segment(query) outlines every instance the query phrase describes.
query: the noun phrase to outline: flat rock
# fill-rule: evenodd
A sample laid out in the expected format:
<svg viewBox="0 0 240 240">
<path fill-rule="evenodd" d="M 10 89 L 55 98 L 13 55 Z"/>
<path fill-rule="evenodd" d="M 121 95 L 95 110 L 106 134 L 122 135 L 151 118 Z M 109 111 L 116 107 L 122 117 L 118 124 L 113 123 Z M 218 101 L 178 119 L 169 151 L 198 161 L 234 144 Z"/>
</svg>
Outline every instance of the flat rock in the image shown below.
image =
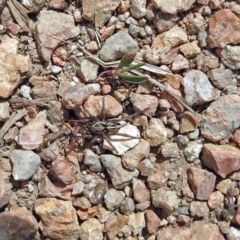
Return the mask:
<svg viewBox="0 0 240 240">
<path fill-rule="evenodd" d="M 115 154 L 119 155 L 123 155 L 125 153 L 130 149 L 134 147 L 139 143 L 140 139 L 140 132 L 138 128 L 132 124 L 122 121 L 119 123 L 123 126 L 118 130 L 113 132 L 106 133 L 105 135 L 107 139 L 108 140 L 104 139 L 102 147 L 111 151 Z"/>
<path fill-rule="evenodd" d="M 219 98 L 212 103 L 210 105 L 202 115 L 201 128 L 201 132 L 202 136 L 214 142 L 216 142 L 226 138 L 230 136 L 233 132 L 235 130 L 240 126 L 240 95 L 230 94 L 229 95 L 223 96 Z"/>
<path fill-rule="evenodd" d="M 220 92 L 211 85 L 207 76 L 202 72 L 198 70 L 189 70 L 183 79 L 183 83 L 185 96 L 185 99 L 191 106 L 198 105 L 214 100 L 220 96 Z"/>
<path fill-rule="evenodd" d="M 73 207 L 71 201 L 66 201 L 60 200 L 53 198 L 41 198 L 36 200 L 36 203 L 34 208 L 37 215 L 39 216 L 40 220 L 39 226 L 44 236 L 54 240 L 61 240 L 70 239 L 75 240 L 79 239 L 79 231 L 80 229 L 77 217 L 76 211 Z"/>
<path fill-rule="evenodd" d="M 13 164 L 13 170 L 12 174 L 14 178 L 16 181 L 20 181 L 27 180 L 33 176 L 39 166 L 41 162 L 41 160 L 39 156 L 35 153 L 33 151 L 23 150 L 13 150 L 10 156 L 10 158 Z"/>
<path fill-rule="evenodd" d="M 76 37 L 79 35 L 80 31 L 79 27 L 76 27 L 74 23 L 74 19 L 72 15 L 67 14 L 54 11 L 50 10 L 42 10 L 39 15 L 36 25 L 36 39 L 38 47 L 39 52 L 41 56 L 45 61 L 49 61 L 55 49 L 61 44 L 62 44 L 61 40 L 65 41 Z M 50 37 L 52 36 L 57 38 L 60 40 Z"/>
<path fill-rule="evenodd" d="M 172 0 L 168 1 L 160 0 L 153 0 L 153 2 L 154 6 L 162 11 L 162 12 L 172 14 L 176 14 L 174 13 L 185 11 L 190 9 L 192 5 L 195 1 L 196 0 Z"/>
<path fill-rule="evenodd" d="M 40 112 L 39 112 L 36 117 L 25 126 L 20 129 L 18 140 L 18 144 L 21 146 L 25 149 L 35 149 L 39 147 L 40 147 L 44 140 L 45 127 L 46 121 L 46 112 L 44 111 Z"/>
<path fill-rule="evenodd" d="M 222 48 L 226 47 L 227 44 L 236 44 L 240 43 L 240 37 L 238 33 L 240 24 L 240 20 L 231 10 L 227 9 L 223 9 L 218 11 L 211 17 L 209 24 L 209 30 L 208 43 L 212 48 L 214 47 L 218 47 Z"/>
<path fill-rule="evenodd" d="M 216 179 L 216 176 L 212 173 L 205 170 L 192 167 L 188 169 L 188 179 L 192 190 L 195 195 L 196 199 L 201 200 L 207 200 L 212 192 L 214 188 Z"/>
<path fill-rule="evenodd" d="M 121 162 L 121 158 L 117 157 L 113 155 L 105 155 L 107 154 L 99 156 L 102 163 L 106 169 L 112 182 L 113 186 L 117 189 L 122 189 L 129 184 L 133 177 L 137 177 L 138 176 L 138 172 L 137 170 L 133 171 L 128 171 L 123 168 Z"/>
<path fill-rule="evenodd" d="M 201 158 L 205 166 L 211 169 L 217 174 L 224 178 L 230 173 L 231 173 L 240 169 L 240 151 L 238 148 L 228 145 L 220 145 L 208 144 L 204 144 L 203 148 L 202 149 L 202 154 Z"/>
<path fill-rule="evenodd" d="M 225 48 L 221 49 L 222 48 L 217 49 L 217 53 L 224 65 L 225 65 L 231 69 L 235 70 L 240 69 L 240 61 L 238 57 L 240 53 L 240 46 L 233 46 L 227 45 Z"/>
<path fill-rule="evenodd" d="M 25 75 L 30 72 L 31 68 L 31 60 L 29 55 L 24 56 L 19 54 L 17 54 L 18 45 L 18 41 L 15 39 L 11 39 L 11 38 L 0 44 L 0 76 L 1 80 L 0 85 L 0 97 L 5 98 L 9 97 L 13 92 L 17 86 L 21 83 Z"/>
<path fill-rule="evenodd" d="M 38 230 L 38 222 L 35 217 L 34 217 L 30 211 L 20 207 L 11 207 L 10 211 L 7 211 L 0 213 L 0 232 L 1 240 L 10 240 L 23 239 L 27 240 L 34 239 L 35 236 Z"/>
<path fill-rule="evenodd" d="M 108 38 L 100 51 L 100 58 L 104 61 L 108 62 L 109 61 L 113 61 L 117 60 L 121 58 L 126 54 L 134 57 L 136 54 L 138 50 L 138 45 L 136 41 L 128 34 L 124 32 L 120 31 Z"/>
<path fill-rule="evenodd" d="M 149 233 L 155 233 L 160 225 L 161 220 L 159 218 L 156 213 L 152 210 L 151 209 L 147 209 L 145 212 L 146 222 L 147 229 Z"/>
<path fill-rule="evenodd" d="M 83 17 L 89 21 L 92 21 L 95 25 L 97 27 L 102 27 L 104 23 L 109 22 L 107 21 L 111 18 L 112 14 L 116 9 L 119 5 L 120 1 L 118 0 L 97 1 L 93 0 L 81 0 L 82 7 L 83 13 Z"/>
</svg>

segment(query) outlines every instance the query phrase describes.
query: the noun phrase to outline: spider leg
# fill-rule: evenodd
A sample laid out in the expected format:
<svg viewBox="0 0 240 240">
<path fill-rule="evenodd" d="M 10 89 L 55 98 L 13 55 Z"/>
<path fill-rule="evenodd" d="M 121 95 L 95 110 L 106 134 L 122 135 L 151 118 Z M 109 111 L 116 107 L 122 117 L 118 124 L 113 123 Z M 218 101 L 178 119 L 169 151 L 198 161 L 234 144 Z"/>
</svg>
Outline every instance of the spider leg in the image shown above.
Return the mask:
<svg viewBox="0 0 240 240">
<path fill-rule="evenodd" d="M 105 116 L 106 118 L 105 114 L 106 116 L 105 111 L 105 96 L 103 96 L 102 106 L 102 110 L 101 114 L 102 118 L 102 121 L 105 121 Z"/>
<path fill-rule="evenodd" d="M 118 152 L 114 145 L 112 144 L 111 140 L 107 135 L 103 134 L 103 137 L 107 142 L 114 150 L 116 152 Z"/>
</svg>

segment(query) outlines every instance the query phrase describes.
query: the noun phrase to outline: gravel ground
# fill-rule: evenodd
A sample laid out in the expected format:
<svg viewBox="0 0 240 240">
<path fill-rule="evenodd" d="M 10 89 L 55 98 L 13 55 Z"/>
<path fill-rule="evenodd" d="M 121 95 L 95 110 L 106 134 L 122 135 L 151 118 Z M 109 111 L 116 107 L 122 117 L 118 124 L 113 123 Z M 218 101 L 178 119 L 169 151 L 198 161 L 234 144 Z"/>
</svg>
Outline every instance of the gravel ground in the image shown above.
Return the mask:
<svg viewBox="0 0 240 240">
<path fill-rule="evenodd" d="M 75 1 L 53 0 L 26 1 L 4 0 L 0 2 L 1 23 L 0 28 L 0 99 L 0 240 L 85 240 L 89 239 L 156 240 L 206 240 L 240 240 L 240 199 L 239 195 L 240 165 L 240 93 L 239 89 L 240 49 L 240 1 L 208 0 L 106 0 L 102 1 L 86 0 Z M 141 62 L 146 63 L 134 73 L 120 67 L 120 59 L 135 59 L 134 64 Z M 129 76 L 135 74 L 145 82 L 139 84 L 139 79 Z M 135 85 L 129 79 L 137 81 Z"/>
</svg>

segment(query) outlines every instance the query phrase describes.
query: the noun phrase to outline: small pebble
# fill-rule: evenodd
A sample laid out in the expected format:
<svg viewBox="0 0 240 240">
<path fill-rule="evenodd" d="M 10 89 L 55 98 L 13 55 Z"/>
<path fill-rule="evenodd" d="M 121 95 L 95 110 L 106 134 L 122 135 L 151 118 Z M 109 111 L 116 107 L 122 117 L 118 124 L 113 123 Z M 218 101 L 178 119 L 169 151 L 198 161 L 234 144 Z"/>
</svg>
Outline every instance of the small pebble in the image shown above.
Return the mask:
<svg viewBox="0 0 240 240">
<path fill-rule="evenodd" d="M 53 65 L 51 68 L 51 72 L 54 74 L 59 74 L 62 70 L 62 68 L 58 66 Z"/>
</svg>

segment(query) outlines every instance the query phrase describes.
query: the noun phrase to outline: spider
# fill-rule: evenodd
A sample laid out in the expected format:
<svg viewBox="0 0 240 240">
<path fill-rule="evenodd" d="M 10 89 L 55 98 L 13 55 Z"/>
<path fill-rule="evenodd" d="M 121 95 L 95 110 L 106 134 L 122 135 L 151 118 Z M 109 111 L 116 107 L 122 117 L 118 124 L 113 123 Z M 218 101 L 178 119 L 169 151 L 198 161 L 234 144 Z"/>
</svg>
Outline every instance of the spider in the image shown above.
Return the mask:
<svg viewBox="0 0 240 240">
<path fill-rule="evenodd" d="M 79 120 L 73 120 L 73 121 L 78 124 L 74 126 L 73 131 L 73 137 L 80 137 L 84 139 L 91 138 L 92 138 L 91 142 L 89 143 L 93 143 L 97 141 L 101 141 L 106 140 L 106 141 L 115 152 L 118 152 L 114 145 L 111 141 L 124 140 L 138 139 L 141 137 L 135 137 L 128 134 L 118 132 L 121 129 L 129 123 L 127 122 L 122 122 L 136 115 L 136 113 L 132 115 L 122 119 L 106 119 L 105 114 L 105 97 L 103 97 L 102 109 L 102 113 L 101 114 L 102 118 L 100 121 L 96 116 L 92 121 L 91 118 L 87 118 Z M 126 137 L 123 139 L 113 139 L 109 136 L 113 136 L 111 135 Z M 78 132 L 82 129 L 80 128 L 84 128 L 82 133 Z M 101 138 L 103 139 L 99 139 L 99 137 Z"/>
</svg>

